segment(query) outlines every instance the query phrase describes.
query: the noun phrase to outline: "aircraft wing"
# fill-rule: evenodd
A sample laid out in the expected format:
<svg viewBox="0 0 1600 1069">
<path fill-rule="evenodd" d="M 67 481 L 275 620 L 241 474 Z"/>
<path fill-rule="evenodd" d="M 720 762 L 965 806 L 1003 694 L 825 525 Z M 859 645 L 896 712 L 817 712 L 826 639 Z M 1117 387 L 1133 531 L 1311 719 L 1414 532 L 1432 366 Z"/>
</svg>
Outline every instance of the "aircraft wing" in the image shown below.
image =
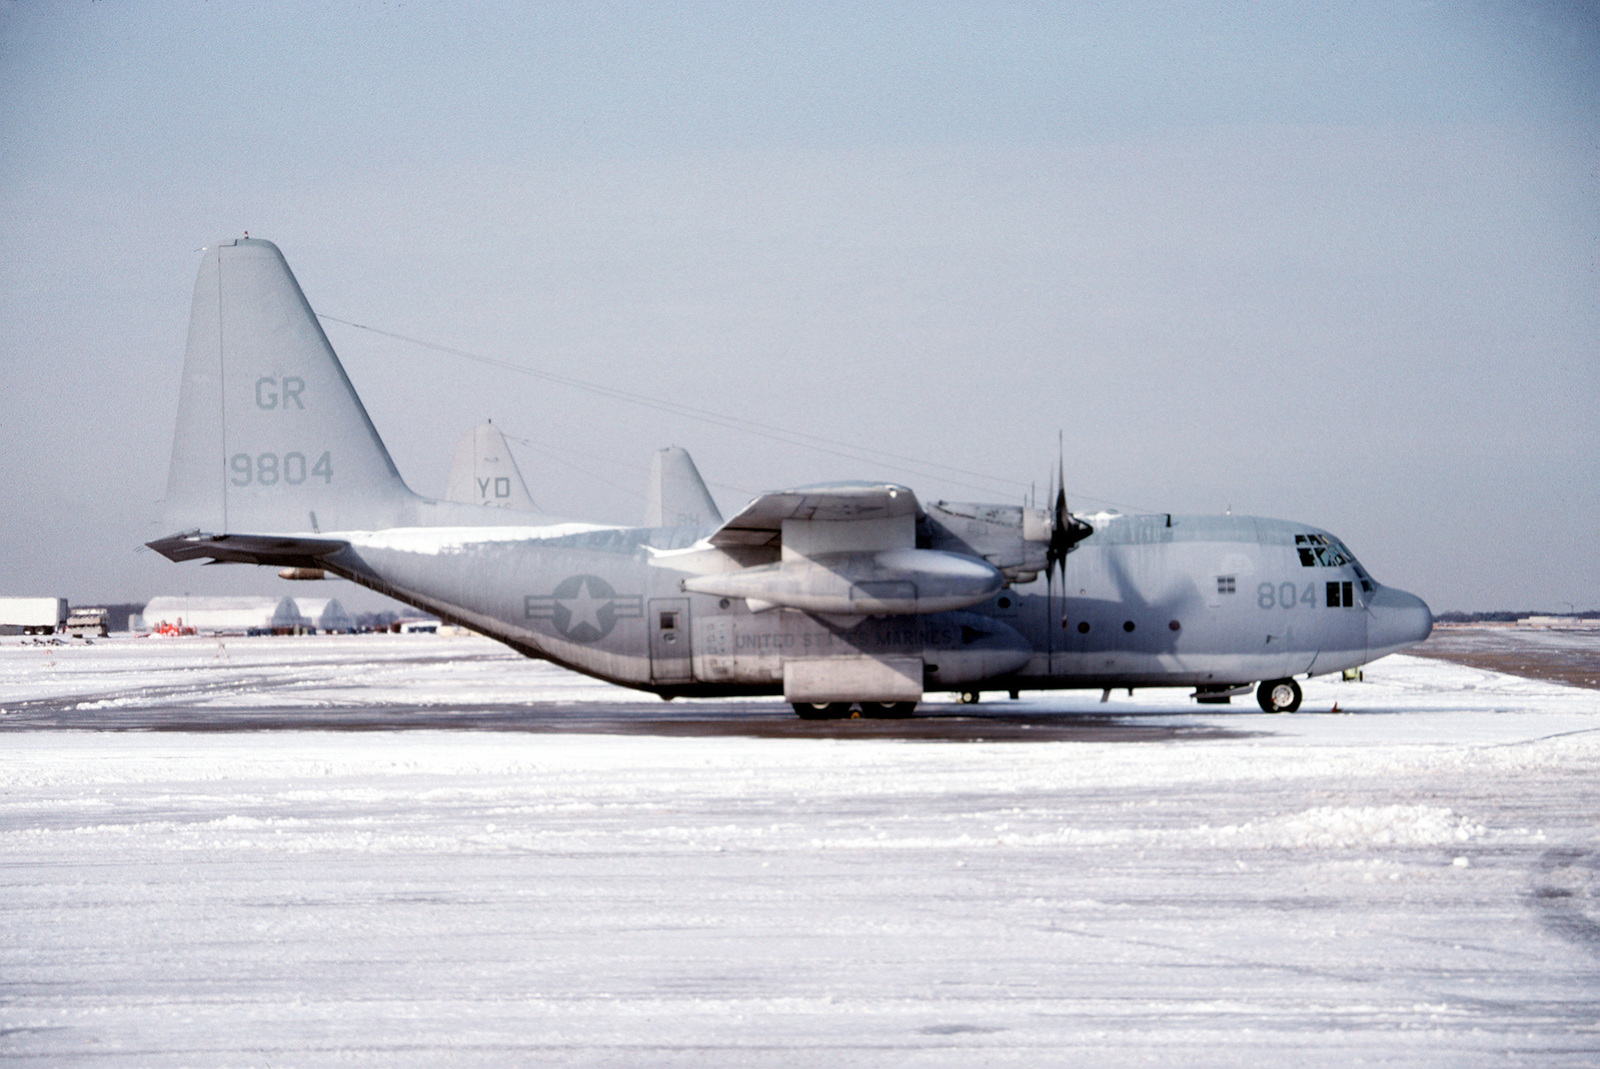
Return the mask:
<svg viewBox="0 0 1600 1069">
<path fill-rule="evenodd" d="M 913 540 L 905 545 L 914 545 L 914 525 L 921 508 L 914 493 L 906 487 L 893 484 L 849 482 L 822 484 L 766 493 L 756 498 L 709 537 L 710 544 L 723 548 L 779 546 L 785 521 L 815 522 L 888 521 L 910 519 L 902 525 L 913 532 Z M 883 525 L 862 523 L 862 532 Z"/>
<path fill-rule="evenodd" d="M 191 532 L 151 541 L 148 546 L 175 562 L 211 557 L 211 563 L 247 563 L 280 567 L 319 568 L 324 566 L 320 558 L 329 556 L 349 547 L 349 543 L 343 540 L 274 535 L 206 534 Z"/>
<path fill-rule="evenodd" d="M 902 485 L 876 483 L 835 483 L 767 493 L 756 499 L 710 536 L 710 543 L 726 551 L 743 550 L 761 563 L 730 571 L 693 576 L 682 581 L 683 590 L 746 600 L 753 612 L 779 607 L 842 616 L 895 615 L 943 612 L 967 607 L 994 595 L 1004 583 L 1003 574 L 984 559 L 916 547 L 916 522 L 922 511 L 914 494 Z"/>
</svg>

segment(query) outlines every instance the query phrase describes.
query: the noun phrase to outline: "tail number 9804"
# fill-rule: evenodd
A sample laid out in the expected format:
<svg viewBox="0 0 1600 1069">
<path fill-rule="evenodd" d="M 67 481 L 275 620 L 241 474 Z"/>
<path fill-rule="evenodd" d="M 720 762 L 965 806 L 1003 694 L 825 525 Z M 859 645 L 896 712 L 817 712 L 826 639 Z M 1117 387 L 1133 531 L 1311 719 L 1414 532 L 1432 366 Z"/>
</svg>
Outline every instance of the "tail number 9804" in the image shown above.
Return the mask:
<svg viewBox="0 0 1600 1069">
<path fill-rule="evenodd" d="M 332 482 L 331 452 L 325 451 L 308 467 L 308 458 L 300 452 L 251 454 L 235 453 L 229 459 L 230 481 L 235 486 L 257 485 L 266 487 L 281 484 L 296 486 L 305 483 L 308 478 L 320 478 L 325 485 Z"/>
</svg>

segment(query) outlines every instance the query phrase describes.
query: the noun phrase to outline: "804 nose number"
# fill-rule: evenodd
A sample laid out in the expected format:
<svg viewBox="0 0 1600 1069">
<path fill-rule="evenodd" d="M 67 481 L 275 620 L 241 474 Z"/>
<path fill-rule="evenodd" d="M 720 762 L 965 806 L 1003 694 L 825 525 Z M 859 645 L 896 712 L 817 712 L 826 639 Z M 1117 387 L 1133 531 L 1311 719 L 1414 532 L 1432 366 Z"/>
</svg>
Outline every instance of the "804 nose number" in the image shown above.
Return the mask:
<svg viewBox="0 0 1600 1069">
<path fill-rule="evenodd" d="M 281 483 L 293 486 L 304 484 L 309 478 L 320 478 L 324 484 L 330 484 L 333 477 L 330 452 L 325 451 L 311 464 L 303 453 L 295 452 L 286 453 L 234 454 L 229 458 L 230 482 L 236 486 L 258 485 L 271 486 Z"/>
<path fill-rule="evenodd" d="M 1294 582 L 1286 582 L 1276 585 L 1269 582 L 1262 582 L 1258 587 L 1258 606 L 1264 610 L 1279 608 L 1287 610 L 1293 609 L 1302 604 L 1312 607 L 1316 606 L 1315 583 L 1308 583 L 1302 592 Z"/>
</svg>

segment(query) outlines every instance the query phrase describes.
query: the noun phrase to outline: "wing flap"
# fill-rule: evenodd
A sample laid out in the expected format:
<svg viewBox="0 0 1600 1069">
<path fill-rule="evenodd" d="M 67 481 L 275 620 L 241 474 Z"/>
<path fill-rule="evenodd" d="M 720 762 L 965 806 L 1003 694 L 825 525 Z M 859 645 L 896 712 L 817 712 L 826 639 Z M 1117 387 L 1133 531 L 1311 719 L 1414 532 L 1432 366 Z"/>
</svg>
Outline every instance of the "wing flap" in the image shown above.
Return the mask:
<svg viewBox="0 0 1600 1069">
<path fill-rule="evenodd" d="M 786 525 L 821 523 L 842 525 L 830 541 L 838 549 L 874 549 L 899 548 L 882 544 L 882 531 L 888 526 L 897 531 L 908 528 L 914 532 L 915 517 L 922 511 L 915 495 L 909 488 L 894 484 L 855 482 L 823 484 L 765 493 L 753 500 L 709 537 L 710 544 L 723 548 L 777 546 L 782 544 Z M 850 545 L 852 529 L 860 533 L 860 545 Z"/>
</svg>

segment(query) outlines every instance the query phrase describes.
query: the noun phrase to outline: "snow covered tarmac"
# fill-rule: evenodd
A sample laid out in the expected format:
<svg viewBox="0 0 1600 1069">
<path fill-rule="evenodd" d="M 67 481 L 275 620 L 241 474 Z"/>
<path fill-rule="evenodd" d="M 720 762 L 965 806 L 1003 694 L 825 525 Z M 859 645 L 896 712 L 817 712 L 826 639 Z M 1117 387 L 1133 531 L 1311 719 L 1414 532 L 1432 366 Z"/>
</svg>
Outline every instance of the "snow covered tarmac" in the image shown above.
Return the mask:
<svg viewBox="0 0 1600 1069">
<path fill-rule="evenodd" d="M 661 703 L 523 660 L 481 639 L 375 637 L 0 647 L 0 881 L 0 1057 L 22 1064 L 281 1065 L 1595 1065 L 1600 1051 L 1600 693 L 1415 658 L 1389 657 L 1357 684 L 1312 680 L 1301 715 L 1269 718 L 1242 704 L 1202 713 L 1180 693 L 1047 695 L 971 708 L 932 706 L 925 723 L 800 724 L 779 702 Z"/>
</svg>

